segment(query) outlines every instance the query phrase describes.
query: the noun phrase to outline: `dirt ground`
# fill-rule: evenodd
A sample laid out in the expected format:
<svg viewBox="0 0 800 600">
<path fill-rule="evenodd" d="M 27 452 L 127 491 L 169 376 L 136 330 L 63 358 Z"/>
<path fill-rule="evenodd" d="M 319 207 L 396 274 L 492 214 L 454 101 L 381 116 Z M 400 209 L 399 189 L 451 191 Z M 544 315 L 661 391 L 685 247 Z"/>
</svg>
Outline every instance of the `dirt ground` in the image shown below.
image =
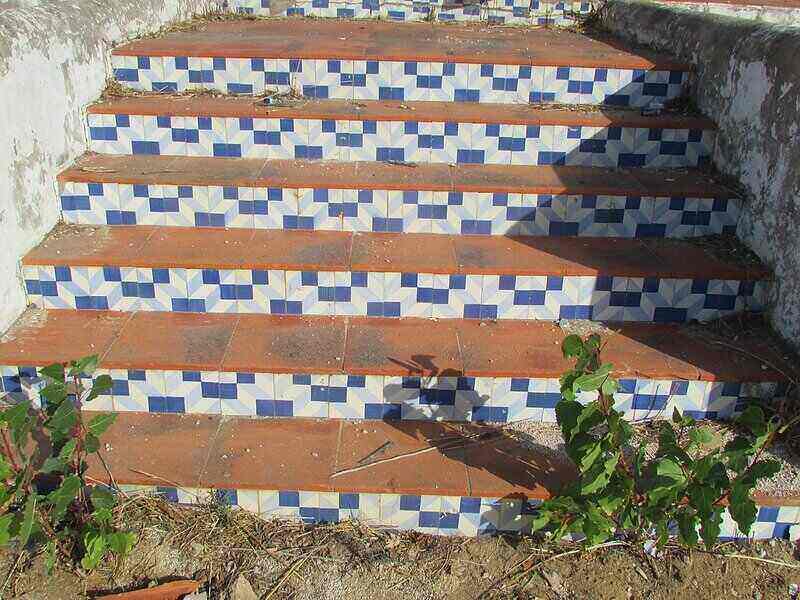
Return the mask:
<svg viewBox="0 0 800 600">
<path fill-rule="evenodd" d="M 503 598 L 580 599 L 628 599 L 737 598 L 763 600 L 796 598 L 796 586 L 800 584 L 800 563 L 793 556 L 795 549 L 788 542 L 776 541 L 748 545 L 722 544 L 714 553 L 667 548 L 662 558 L 652 558 L 636 546 L 617 545 L 586 552 L 576 545 L 557 544 L 528 537 L 445 538 L 373 529 L 354 523 L 309 527 L 286 521 L 265 521 L 245 512 L 211 504 L 195 508 L 177 507 L 157 499 L 131 499 L 122 509 L 120 519 L 141 536 L 135 551 L 121 562 L 110 562 L 86 577 L 62 567 L 48 577 L 41 558 L 9 553 L 0 556 L 0 597 L 51 600 L 98 597 L 106 593 L 135 589 L 175 579 L 194 578 L 206 581 L 209 599 L 228 598 L 228 590 L 240 575 L 246 577 L 260 598 L 307 600 L 350 599 L 403 600 Z"/>
</svg>

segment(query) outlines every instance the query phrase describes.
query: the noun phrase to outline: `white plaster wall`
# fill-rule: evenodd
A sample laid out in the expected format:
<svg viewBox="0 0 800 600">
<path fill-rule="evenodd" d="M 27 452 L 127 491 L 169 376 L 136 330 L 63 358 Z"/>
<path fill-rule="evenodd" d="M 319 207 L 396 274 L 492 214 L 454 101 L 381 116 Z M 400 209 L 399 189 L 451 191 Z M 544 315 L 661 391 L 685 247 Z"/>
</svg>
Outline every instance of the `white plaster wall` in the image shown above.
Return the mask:
<svg viewBox="0 0 800 600">
<path fill-rule="evenodd" d="M 695 69 L 694 86 L 690 93 L 700 110 L 715 120 L 719 128 L 713 160 L 717 168 L 740 182 L 749 193 L 736 234 L 774 271 L 769 314 L 773 326 L 796 348 L 800 348 L 800 28 L 693 11 L 639 0 L 609 0 L 601 11 L 602 23 L 612 34 L 692 63 Z"/>
<path fill-rule="evenodd" d="M 661 2 L 662 4 L 690 11 L 754 20 L 768 23 L 800 27 L 800 8 L 788 8 L 768 6 L 727 4 L 722 2 L 699 2 L 695 1 L 685 2 L 677 2 L 672 0 L 668 2 Z"/>
<path fill-rule="evenodd" d="M 19 0 L 8 2 L 0 1 L 0 333 L 4 330 L 25 307 L 26 301 L 19 268 L 19 259 L 41 240 L 60 218 L 55 179 L 58 172 L 86 149 L 84 110 L 100 93 L 110 72 L 110 50 L 116 43 L 148 31 L 154 31 L 171 21 L 185 18 L 208 9 L 211 0 Z"/>
</svg>

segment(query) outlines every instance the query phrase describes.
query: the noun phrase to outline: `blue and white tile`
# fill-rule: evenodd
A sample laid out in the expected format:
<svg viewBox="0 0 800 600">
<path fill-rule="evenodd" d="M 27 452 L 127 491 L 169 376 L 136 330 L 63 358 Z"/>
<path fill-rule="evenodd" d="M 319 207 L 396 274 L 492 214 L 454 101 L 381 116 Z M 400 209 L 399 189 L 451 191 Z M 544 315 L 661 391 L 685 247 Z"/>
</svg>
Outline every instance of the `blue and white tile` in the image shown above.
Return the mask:
<svg viewBox="0 0 800 600">
<path fill-rule="evenodd" d="M 334 315 L 368 315 L 370 306 L 382 303 L 384 291 L 384 274 L 379 272 L 335 272 L 334 276 L 335 292 L 334 291 L 335 300 Z"/>
<path fill-rule="evenodd" d="M 291 411 L 285 414 L 275 402 L 274 373 L 232 373 L 220 372 L 220 380 L 228 383 L 235 382 L 237 388 L 235 400 L 223 399 L 221 403 L 221 414 L 238 414 L 248 416 L 270 417 L 283 416 L 292 416 Z"/>
<path fill-rule="evenodd" d="M 432 306 L 430 302 L 431 292 L 433 285 L 433 274 L 404 273 L 384 273 L 384 303 L 393 303 L 399 306 L 399 314 L 395 316 L 406 317 L 432 317 Z"/>
<path fill-rule="evenodd" d="M 335 315 L 335 274 L 331 271 L 315 271 L 311 272 L 285 271 L 285 300 L 289 303 L 296 303 L 300 308 L 300 314 L 329 315 Z"/>
<path fill-rule="evenodd" d="M 298 198 L 303 190 L 298 190 L 286 188 L 271 188 L 255 187 L 253 191 L 253 205 L 244 207 L 246 211 L 252 208 L 253 218 L 253 225 L 255 229 L 286 229 L 297 228 L 298 218 Z M 240 212 L 244 208 L 240 202 Z"/>
<path fill-rule="evenodd" d="M 274 374 L 274 380 L 275 400 L 279 402 L 290 402 L 292 406 L 292 416 L 299 417 L 327 418 L 329 413 L 329 403 L 326 398 L 319 399 L 312 396 L 312 387 L 323 388 L 328 385 L 328 375 L 286 374 Z"/>
</svg>

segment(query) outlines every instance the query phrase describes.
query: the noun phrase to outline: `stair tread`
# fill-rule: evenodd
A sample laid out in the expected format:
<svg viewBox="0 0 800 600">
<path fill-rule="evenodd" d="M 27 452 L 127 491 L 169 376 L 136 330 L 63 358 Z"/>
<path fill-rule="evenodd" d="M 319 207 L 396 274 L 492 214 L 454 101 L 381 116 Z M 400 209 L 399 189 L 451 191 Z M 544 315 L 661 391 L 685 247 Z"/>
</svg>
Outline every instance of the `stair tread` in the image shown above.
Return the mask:
<svg viewBox="0 0 800 600">
<path fill-rule="evenodd" d="M 500 104 L 457 102 L 362 100 L 358 101 L 306 99 L 294 101 L 285 106 L 268 106 L 247 97 L 227 97 L 203 95 L 185 96 L 166 96 L 158 94 L 145 94 L 107 99 L 87 108 L 88 114 L 113 114 L 167 116 L 195 116 L 239 118 L 304 119 L 367 121 L 461 122 L 503 124 L 585 126 L 592 127 L 625 127 L 709 130 L 717 129 L 715 123 L 709 118 L 666 113 L 654 116 L 643 116 L 639 111 L 622 109 L 592 108 L 573 110 L 544 105 L 522 104 Z"/>
<path fill-rule="evenodd" d="M 114 449 L 103 456 L 117 483 L 164 486 L 165 482 L 185 488 L 327 491 L 488 497 L 549 498 L 575 475 L 567 459 L 548 452 L 527 448 L 502 431 L 483 425 L 401 421 L 360 423 L 302 419 L 278 419 L 258 420 L 197 415 L 162 415 L 122 413 L 104 436 L 104 442 Z M 88 475 L 101 481 L 108 476 L 104 466 L 92 460 Z"/>
<path fill-rule="evenodd" d="M 105 226 L 61 224 L 21 260 L 23 265 L 220 269 L 244 269 L 310 271 L 402 272 L 445 274 L 480 274 L 538 276 L 604 276 L 703 279 L 757 280 L 768 276 L 766 268 L 725 262 L 691 241 L 667 239 L 601 238 L 561 236 L 534 236 L 522 237 L 454 235 L 415 233 L 388 233 L 262 229 L 234 229 L 154 226 Z"/>
<path fill-rule="evenodd" d="M 59 175 L 59 181 L 103 183 L 239 186 L 248 187 L 457 191 L 472 192 L 562 194 L 599 194 L 656 197 L 697 197 L 730 198 L 738 196 L 732 190 L 715 181 L 710 174 L 694 169 L 619 169 L 575 166 L 471 165 L 448 165 L 440 163 L 417 163 L 409 165 L 367 161 L 355 162 L 298 160 L 236 159 L 198 157 L 145 155 L 112 155 L 87 153 Z"/>
<path fill-rule="evenodd" d="M 289 23 L 283 20 L 239 21 L 204 24 L 197 30 L 171 32 L 158 37 L 132 41 L 114 49 L 113 54 L 121 56 L 188 56 L 242 58 L 299 58 L 455 62 L 481 64 L 490 63 L 553 66 L 608 67 L 635 69 L 660 69 L 689 70 L 686 63 L 644 50 L 631 50 L 613 38 L 540 28 L 501 28 L 484 25 L 444 25 L 413 23 L 404 24 L 370 21 L 318 20 L 293 20 Z"/>
<path fill-rule="evenodd" d="M 558 378 L 570 365 L 561 355 L 560 344 L 566 334 L 557 324 L 541 321 L 487 321 L 448 319 L 251 315 L 150 312 L 121 313 L 104 311 L 39 310 L 29 308 L 0 340 L 0 366 L 41 366 L 90 354 L 99 354 L 103 368 L 120 369 L 334 374 L 390 376 L 419 375 Z M 789 374 L 796 371 L 764 326 L 751 327 L 747 333 L 728 338 L 700 332 L 693 327 L 655 324 L 613 324 L 602 333 L 605 345 L 603 359 L 614 364 L 616 376 L 623 378 L 749 382 L 784 381 L 777 369 Z"/>
</svg>

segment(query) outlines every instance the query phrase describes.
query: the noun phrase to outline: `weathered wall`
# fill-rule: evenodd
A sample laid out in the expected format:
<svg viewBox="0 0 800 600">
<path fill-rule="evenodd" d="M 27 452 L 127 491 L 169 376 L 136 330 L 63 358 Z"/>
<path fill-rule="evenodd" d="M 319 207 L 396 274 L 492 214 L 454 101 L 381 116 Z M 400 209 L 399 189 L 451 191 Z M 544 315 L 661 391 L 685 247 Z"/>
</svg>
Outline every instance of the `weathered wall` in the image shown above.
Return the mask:
<svg viewBox="0 0 800 600">
<path fill-rule="evenodd" d="M 72 2 L 54 2 L 50 0 L 0 0 L 0 331 L 4 330 L 24 307 L 25 298 L 18 268 L 18 260 L 53 227 L 59 216 L 55 177 L 60 169 L 85 150 L 83 108 L 100 94 L 109 73 L 110 49 L 115 42 L 144 32 L 156 30 L 169 21 L 187 17 L 208 7 L 210 0 L 76 0 Z"/>
<path fill-rule="evenodd" d="M 675 0 L 666 0 L 665 4 L 697 12 L 757 20 L 763 23 L 769 23 L 800 27 L 800 7 L 794 8 L 789 7 L 769 6 L 755 4 L 736 4 L 720 2 L 709 3 L 692 1 L 682 2 Z"/>
<path fill-rule="evenodd" d="M 752 195 L 739 225 L 738 234 L 775 272 L 771 310 L 772 324 L 794 345 L 800 348 L 800 29 L 682 10 L 637 0 L 610 0 L 603 12 L 603 24 L 616 35 L 693 63 L 696 68 L 696 84 L 692 94 L 700 109 L 720 125 L 713 161 L 721 171 L 738 179 Z"/>
</svg>

